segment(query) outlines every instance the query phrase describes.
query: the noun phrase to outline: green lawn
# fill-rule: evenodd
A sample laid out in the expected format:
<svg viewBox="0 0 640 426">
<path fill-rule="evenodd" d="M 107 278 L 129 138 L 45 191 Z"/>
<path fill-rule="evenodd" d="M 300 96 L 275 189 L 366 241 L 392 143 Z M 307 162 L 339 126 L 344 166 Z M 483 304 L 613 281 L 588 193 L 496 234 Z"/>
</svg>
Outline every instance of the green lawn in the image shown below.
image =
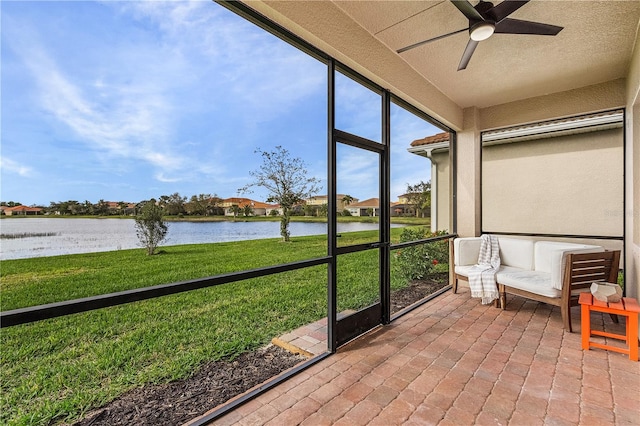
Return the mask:
<svg viewBox="0 0 640 426">
<path fill-rule="evenodd" d="M 274 337 L 325 316 L 327 312 L 327 266 L 313 267 L 120 306 L 1 329 L 0 420 L 1 424 L 46 424 L 77 419 L 84 413 L 111 400 L 129 389 L 147 384 L 164 382 L 187 376 L 205 362 L 233 356 L 266 344 Z M 142 249 L 90 254 L 2 261 L 1 308 L 5 310 L 159 284 L 167 283 L 307 259 L 326 255 L 326 236 L 294 238 L 291 243 L 281 243 L 279 239 L 163 247 L 160 255 L 147 257 Z M 377 297 L 377 250 L 342 256 L 338 266 L 342 277 L 338 292 L 339 310 L 365 306 Z M 371 240 L 372 231 L 343 234 L 342 241 L 352 244 Z M 393 229 L 392 233 L 396 242 L 401 229 Z"/>
</svg>

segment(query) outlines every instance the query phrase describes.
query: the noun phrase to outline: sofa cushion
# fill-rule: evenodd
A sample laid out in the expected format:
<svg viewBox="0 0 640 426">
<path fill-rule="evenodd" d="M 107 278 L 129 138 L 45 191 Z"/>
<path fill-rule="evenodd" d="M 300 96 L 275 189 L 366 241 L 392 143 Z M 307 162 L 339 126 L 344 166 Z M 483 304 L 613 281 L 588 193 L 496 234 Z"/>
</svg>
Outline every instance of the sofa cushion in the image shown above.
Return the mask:
<svg viewBox="0 0 640 426">
<path fill-rule="evenodd" d="M 558 298 L 562 296 L 560 291 L 552 287 L 551 282 L 551 274 L 547 272 L 519 270 L 506 271 L 500 271 L 495 275 L 498 282 L 512 288 L 516 288 L 537 294 L 554 298 Z"/>
<path fill-rule="evenodd" d="M 546 272 L 551 272 L 553 267 L 552 262 L 561 258 L 563 253 L 563 252 L 570 251 L 588 249 L 597 249 L 604 250 L 599 246 L 581 244 L 545 241 L 539 241 L 535 243 L 535 248 L 534 252 L 535 260 L 534 270 Z"/>
<path fill-rule="evenodd" d="M 455 266 L 454 270 L 456 274 L 458 274 L 467 277 L 469 276 L 469 272 L 473 267 L 475 265 L 466 265 L 462 266 Z M 498 273 L 501 272 L 516 272 L 521 271 L 521 269 L 507 266 L 501 265 L 499 271 L 498 269 Z"/>
<path fill-rule="evenodd" d="M 539 241 L 535 243 L 535 264 L 534 266 L 536 271 L 547 272 L 551 273 L 551 284 L 556 290 L 561 290 L 564 271 L 566 263 L 566 255 L 569 253 L 588 253 L 604 251 L 604 248 L 600 246 L 581 244 L 544 241 Z"/>
<path fill-rule="evenodd" d="M 456 238 L 454 241 L 454 265 L 473 265 L 477 264 L 480 250 L 481 241 L 481 237 L 466 237 L 462 238 Z"/>
<path fill-rule="evenodd" d="M 526 270 L 534 270 L 534 243 L 532 240 L 528 240 L 513 238 L 499 237 L 500 253 L 501 265 L 509 266 Z"/>
</svg>

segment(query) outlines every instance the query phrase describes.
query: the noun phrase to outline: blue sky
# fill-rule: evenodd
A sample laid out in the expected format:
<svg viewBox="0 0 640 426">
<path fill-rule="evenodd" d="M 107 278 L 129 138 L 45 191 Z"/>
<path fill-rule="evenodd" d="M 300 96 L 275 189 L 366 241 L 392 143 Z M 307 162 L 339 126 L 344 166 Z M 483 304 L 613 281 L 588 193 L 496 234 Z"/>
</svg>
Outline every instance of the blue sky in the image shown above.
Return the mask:
<svg viewBox="0 0 640 426">
<path fill-rule="evenodd" d="M 322 194 L 326 193 L 326 66 L 307 55 L 211 1 L 119 1 L 115 2 L 1 1 L 1 55 L 1 200 L 43 205 L 56 201 L 137 201 L 178 192 L 185 197 L 208 192 L 224 198 L 241 195 L 236 191 L 251 181 L 249 173 L 262 163 L 255 149 L 271 150 L 279 144 L 306 162 L 308 172 L 322 181 Z M 392 200 L 404 192 L 407 184 L 430 180 L 429 162 L 405 151 L 411 141 L 440 131 L 394 106 L 392 114 Z M 379 139 L 379 102 L 377 96 L 345 78 L 337 79 L 337 127 L 373 139 Z M 339 158 L 339 191 L 361 199 L 377 196 L 377 166 L 368 155 L 346 154 Z M 248 197 L 263 201 L 267 195 L 258 188 Z"/>
</svg>

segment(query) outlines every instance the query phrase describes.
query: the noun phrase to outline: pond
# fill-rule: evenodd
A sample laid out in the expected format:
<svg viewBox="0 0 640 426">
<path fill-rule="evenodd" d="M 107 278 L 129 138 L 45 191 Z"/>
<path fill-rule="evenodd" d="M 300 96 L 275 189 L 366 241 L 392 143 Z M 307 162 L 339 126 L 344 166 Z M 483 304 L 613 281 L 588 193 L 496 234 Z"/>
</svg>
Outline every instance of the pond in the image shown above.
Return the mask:
<svg viewBox="0 0 640 426">
<path fill-rule="evenodd" d="M 0 233 L 3 237 L 0 241 L 0 260 L 119 250 L 137 248 L 141 247 L 136 235 L 134 221 L 129 219 L 41 218 L 13 218 L 0 220 Z M 184 222 L 169 222 L 169 232 L 162 246 L 173 245 L 225 242 L 279 237 L 279 221 L 253 222 L 228 221 L 216 222 Z M 290 222 L 291 237 L 327 234 L 327 223 Z M 338 223 L 338 232 L 350 232 L 377 229 L 378 224 L 370 223 L 350 222 L 352 223 Z"/>
</svg>

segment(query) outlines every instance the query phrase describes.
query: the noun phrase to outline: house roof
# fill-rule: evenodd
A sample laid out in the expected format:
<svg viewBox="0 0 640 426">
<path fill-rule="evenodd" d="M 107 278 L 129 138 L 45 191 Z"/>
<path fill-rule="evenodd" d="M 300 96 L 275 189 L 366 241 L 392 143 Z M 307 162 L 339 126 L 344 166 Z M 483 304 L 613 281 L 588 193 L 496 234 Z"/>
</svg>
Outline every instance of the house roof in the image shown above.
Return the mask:
<svg viewBox="0 0 640 426">
<path fill-rule="evenodd" d="M 43 210 L 40 208 L 35 207 L 31 207 L 20 205 L 21 206 L 8 207 L 4 208 L 5 211 L 20 212 L 39 212 Z"/>
<path fill-rule="evenodd" d="M 369 198 L 369 199 L 359 202 L 351 204 L 347 207 L 352 208 L 378 208 L 380 203 L 379 202 L 379 198 Z"/>
<path fill-rule="evenodd" d="M 120 202 L 116 202 L 111 201 L 107 202 L 107 204 L 110 209 L 119 209 L 120 207 Z M 134 203 L 124 202 L 125 206 L 125 208 L 135 208 L 136 204 Z"/>
<path fill-rule="evenodd" d="M 318 199 L 328 199 L 328 195 L 317 195 L 308 198 L 309 200 Z M 343 194 L 336 194 L 336 198 L 339 199 L 341 199 L 345 197 L 347 195 Z"/>
<path fill-rule="evenodd" d="M 269 204 L 253 200 L 248 198 L 238 197 L 233 197 L 222 200 L 222 203 L 228 205 L 236 205 L 241 208 L 243 208 L 249 204 L 252 208 L 276 208 L 280 206 L 277 204 Z"/>
<path fill-rule="evenodd" d="M 449 132 L 443 132 L 437 134 L 420 139 L 415 140 L 410 144 L 412 147 L 428 145 L 446 142 L 449 142 Z"/>
</svg>

